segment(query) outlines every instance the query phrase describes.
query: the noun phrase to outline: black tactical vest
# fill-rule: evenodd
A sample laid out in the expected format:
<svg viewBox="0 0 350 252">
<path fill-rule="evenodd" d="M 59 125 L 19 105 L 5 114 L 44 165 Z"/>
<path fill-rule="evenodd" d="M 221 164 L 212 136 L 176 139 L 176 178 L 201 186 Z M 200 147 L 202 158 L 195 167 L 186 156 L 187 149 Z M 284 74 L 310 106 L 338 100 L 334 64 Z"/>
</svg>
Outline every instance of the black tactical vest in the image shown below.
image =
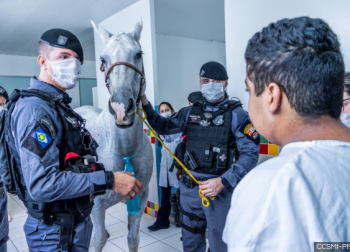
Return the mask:
<svg viewBox="0 0 350 252">
<path fill-rule="evenodd" d="M 74 222 L 80 222 L 90 214 L 93 206 L 93 199 L 91 195 L 83 196 L 75 199 L 65 200 L 61 200 L 47 203 L 34 201 L 30 196 L 25 185 L 24 179 L 22 174 L 20 158 L 16 148 L 15 141 L 11 132 L 10 118 L 19 97 L 26 97 L 35 96 L 45 101 L 54 107 L 59 113 L 63 126 L 62 141 L 60 145 L 60 156 L 59 154 L 60 165 L 59 170 L 70 170 L 73 172 L 86 173 L 105 169 L 99 164 L 97 164 L 98 168 L 97 170 L 90 167 L 79 164 L 79 169 L 71 170 L 71 167 L 65 167 L 65 158 L 67 153 L 74 152 L 80 156 L 89 155 L 97 157 L 96 149 L 98 146 L 96 142 L 85 128 L 85 120 L 73 110 L 70 106 L 65 104 L 55 96 L 39 90 L 31 89 L 19 91 L 15 90 L 10 96 L 10 101 L 7 106 L 8 111 L 1 114 L 2 127 L 0 134 L 0 141 L 3 146 L 0 149 L 0 157 L 2 161 L 1 168 L 1 174 L 5 181 L 5 187 L 8 192 L 17 194 L 24 203 L 30 215 L 35 218 L 45 221 L 49 216 L 62 213 L 71 213 L 79 218 Z M 39 123 L 41 127 L 52 134 L 56 134 L 55 130 L 50 123 L 46 122 L 44 116 Z"/>
<path fill-rule="evenodd" d="M 237 107 L 242 105 L 239 101 L 229 101 L 228 103 L 222 104 L 219 108 L 219 110 L 214 112 L 204 111 L 203 106 L 203 102 L 198 102 L 194 104 L 187 121 L 186 138 L 186 152 L 184 160 L 187 167 L 192 169 L 197 172 L 207 174 L 218 175 L 220 176 L 230 168 L 232 164 L 236 162 L 239 156 L 236 145 L 234 136 L 231 129 L 232 111 Z M 190 165 L 193 160 L 195 164 Z M 194 159 L 191 161 L 190 155 Z"/>
</svg>

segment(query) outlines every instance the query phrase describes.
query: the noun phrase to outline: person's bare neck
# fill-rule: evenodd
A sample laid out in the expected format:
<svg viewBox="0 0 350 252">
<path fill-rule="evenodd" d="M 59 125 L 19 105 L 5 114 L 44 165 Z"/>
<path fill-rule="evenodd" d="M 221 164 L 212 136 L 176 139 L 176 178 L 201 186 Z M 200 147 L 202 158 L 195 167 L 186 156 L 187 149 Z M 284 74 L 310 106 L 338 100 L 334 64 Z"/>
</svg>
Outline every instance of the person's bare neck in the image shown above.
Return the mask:
<svg viewBox="0 0 350 252">
<path fill-rule="evenodd" d="M 64 92 L 67 90 L 61 86 L 56 84 L 52 79 L 52 78 L 47 75 L 49 74 L 44 73 L 41 71 L 39 75 L 38 80 L 39 80 L 48 84 L 52 85 L 56 87 L 62 91 Z"/>
<path fill-rule="evenodd" d="M 299 120 L 285 120 L 286 123 L 283 123 L 278 126 L 275 133 L 276 135 L 275 143 L 284 146 L 290 143 L 294 142 L 298 142 L 318 140 L 336 140 L 341 141 L 350 142 L 350 129 L 343 125 L 340 120 L 337 120 L 329 116 L 323 116 L 317 120 L 307 121 L 307 119 Z"/>
</svg>

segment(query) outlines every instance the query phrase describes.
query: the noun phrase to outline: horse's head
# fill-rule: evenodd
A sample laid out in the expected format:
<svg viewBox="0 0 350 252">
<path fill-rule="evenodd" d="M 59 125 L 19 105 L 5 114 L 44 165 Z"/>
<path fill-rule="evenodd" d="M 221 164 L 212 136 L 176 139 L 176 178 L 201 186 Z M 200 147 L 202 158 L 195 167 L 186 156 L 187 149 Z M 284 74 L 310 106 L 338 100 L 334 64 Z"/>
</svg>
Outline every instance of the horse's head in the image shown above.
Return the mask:
<svg viewBox="0 0 350 252">
<path fill-rule="evenodd" d="M 145 88 L 145 82 L 143 78 L 143 62 L 141 46 L 139 42 L 143 25 L 142 24 L 142 20 L 136 23 L 135 28 L 129 33 L 120 32 L 118 35 L 113 35 L 101 26 L 96 25 L 91 21 L 95 30 L 101 37 L 105 45 L 103 52 L 100 57 L 102 62 L 101 69 L 105 73 L 106 79 L 106 85 L 110 94 L 110 98 L 108 103 L 109 111 L 115 118 L 116 126 L 124 128 L 132 126 L 134 121 L 137 107 L 136 104 L 139 96 L 144 94 Z"/>
</svg>

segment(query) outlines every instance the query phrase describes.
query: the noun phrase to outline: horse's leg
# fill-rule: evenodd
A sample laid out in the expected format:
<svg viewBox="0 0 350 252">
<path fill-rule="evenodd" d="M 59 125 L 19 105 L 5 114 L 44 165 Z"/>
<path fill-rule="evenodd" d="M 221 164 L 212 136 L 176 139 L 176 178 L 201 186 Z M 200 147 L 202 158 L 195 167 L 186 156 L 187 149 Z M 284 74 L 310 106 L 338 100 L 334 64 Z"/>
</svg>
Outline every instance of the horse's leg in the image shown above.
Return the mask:
<svg viewBox="0 0 350 252">
<path fill-rule="evenodd" d="M 128 224 L 129 232 L 127 238 L 128 242 L 129 252 L 136 252 L 138 251 L 139 241 L 139 231 L 141 218 L 143 214 L 148 198 L 149 190 L 148 186 L 147 189 L 140 193 L 141 210 L 140 211 L 137 215 L 134 215 L 128 214 Z"/>
<path fill-rule="evenodd" d="M 92 211 L 92 218 L 93 218 L 95 234 L 93 238 L 93 244 L 96 252 L 101 252 L 107 241 L 108 237 L 108 235 L 106 231 L 105 222 L 105 212 L 107 208 L 105 204 L 106 203 L 104 199 L 100 196 L 95 198 L 95 204 Z"/>
</svg>

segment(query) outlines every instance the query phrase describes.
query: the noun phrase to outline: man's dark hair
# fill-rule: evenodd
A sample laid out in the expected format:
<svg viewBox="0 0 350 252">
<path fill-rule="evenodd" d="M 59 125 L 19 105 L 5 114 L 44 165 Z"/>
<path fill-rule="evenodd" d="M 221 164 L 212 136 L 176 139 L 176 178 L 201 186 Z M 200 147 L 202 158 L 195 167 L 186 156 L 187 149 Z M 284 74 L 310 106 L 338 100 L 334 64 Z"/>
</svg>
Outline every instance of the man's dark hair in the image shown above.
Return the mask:
<svg viewBox="0 0 350 252">
<path fill-rule="evenodd" d="M 350 94 L 350 72 L 345 72 L 344 85 L 344 92 L 346 92 L 349 96 Z"/>
<path fill-rule="evenodd" d="M 326 22 L 320 19 L 315 19 L 307 17 L 300 17 L 292 19 L 283 19 L 269 25 L 256 34 L 249 40 L 245 53 L 245 58 L 247 65 L 247 77 L 254 83 L 256 96 L 259 96 L 271 82 L 277 83 L 286 95 L 291 106 L 300 116 L 307 117 L 318 118 L 323 115 L 328 115 L 334 118 L 339 118 L 342 108 L 342 99 L 344 87 L 344 64 L 337 35 L 333 32 Z"/>
</svg>

